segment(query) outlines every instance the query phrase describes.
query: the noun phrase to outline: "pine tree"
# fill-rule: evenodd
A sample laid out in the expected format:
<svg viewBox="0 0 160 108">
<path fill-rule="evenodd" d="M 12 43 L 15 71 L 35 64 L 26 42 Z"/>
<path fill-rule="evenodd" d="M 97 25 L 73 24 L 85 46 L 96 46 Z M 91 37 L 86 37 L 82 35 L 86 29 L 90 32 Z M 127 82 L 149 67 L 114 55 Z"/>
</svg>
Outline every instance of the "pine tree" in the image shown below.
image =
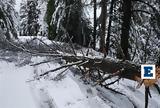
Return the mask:
<svg viewBox="0 0 160 108">
<path fill-rule="evenodd" d="M 21 22 L 20 27 L 20 35 L 31 36 L 37 36 L 37 35 L 39 31 L 40 25 L 39 27 L 38 21 L 38 17 L 40 16 L 38 16 L 40 11 L 38 10 L 37 5 L 38 7 L 38 2 L 34 0 L 23 0 L 21 4 L 20 15 L 20 22 L 21 20 L 20 24 Z"/>
<path fill-rule="evenodd" d="M 55 10 L 55 0 L 49 0 L 47 6 L 46 19 L 46 21 L 48 25 L 48 37 L 49 39 L 53 39 L 57 36 L 54 35 L 56 35 L 56 31 L 54 26 L 51 22 L 52 20 L 52 16 Z"/>
<path fill-rule="evenodd" d="M 28 19 L 27 23 L 28 25 L 28 34 L 29 36 L 34 35 L 32 36 L 37 36 L 38 31 L 39 31 L 38 16 L 40 11 L 37 9 L 38 4 L 36 0 L 28 0 L 27 3 L 28 17 L 27 15 Z"/>
<path fill-rule="evenodd" d="M 14 9 L 14 7 L 15 1 L 13 0 L 4 1 L 0 0 L 0 27 L 5 35 L 6 35 L 7 39 L 14 38 L 12 37 L 17 38 L 16 23 L 15 23 L 16 21 L 15 20 L 17 16 L 15 15 L 17 15 Z"/>
<path fill-rule="evenodd" d="M 123 0 L 122 9 L 123 13 L 122 20 L 122 26 L 121 41 L 121 46 L 124 56 L 125 54 L 125 59 L 130 60 L 130 57 L 128 49 L 129 47 L 129 42 L 130 32 L 131 18 L 131 12 L 132 4 L 131 0 Z"/>
<path fill-rule="evenodd" d="M 106 24 L 107 16 L 107 1 L 105 0 L 101 0 L 102 5 L 101 16 L 101 29 L 100 42 L 100 50 L 101 52 L 106 53 L 105 44 L 106 28 Z M 105 55 L 106 55 L 107 54 L 105 54 Z"/>
<path fill-rule="evenodd" d="M 20 34 L 19 32 L 20 36 L 27 36 L 28 32 L 27 34 L 28 30 L 28 23 L 27 25 L 28 20 L 28 16 L 26 15 L 28 15 L 27 10 L 27 1 L 26 0 L 22 0 L 21 4 L 20 5 L 20 25 L 19 30 L 20 28 Z"/>
<path fill-rule="evenodd" d="M 47 13 L 46 17 L 47 15 L 48 30 L 49 34 L 48 35 L 49 39 L 57 39 L 61 41 L 71 42 L 79 44 L 84 46 L 88 46 L 89 42 L 90 44 L 90 38 L 92 31 L 91 27 L 89 25 L 90 23 L 88 19 L 84 17 L 83 16 L 83 7 L 81 1 L 77 0 L 65 0 L 57 1 L 59 0 L 53 1 L 54 0 L 49 0 L 48 5 Z M 51 4 L 55 4 L 53 5 L 51 7 Z"/>
</svg>

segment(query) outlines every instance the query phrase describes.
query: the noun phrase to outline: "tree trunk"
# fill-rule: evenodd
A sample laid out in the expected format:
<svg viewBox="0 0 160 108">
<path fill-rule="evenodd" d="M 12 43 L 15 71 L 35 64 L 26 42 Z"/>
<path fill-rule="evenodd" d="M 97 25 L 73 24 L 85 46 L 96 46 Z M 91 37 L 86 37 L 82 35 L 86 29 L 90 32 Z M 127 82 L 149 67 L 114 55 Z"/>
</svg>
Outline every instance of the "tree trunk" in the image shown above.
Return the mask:
<svg viewBox="0 0 160 108">
<path fill-rule="evenodd" d="M 100 43 L 100 51 L 105 54 L 106 53 L 105 48 L 105 42 L 106 28 L 106 20 L 107 10 L 107 6 L 106 2 L 107 4 L 106 0 L 101 0 L 102 7 L 101 16 L 101 30 Z"/>
<path fill-rule="evenodd" d="M 109 49 L 110 37 L 111 33 L 110 35 L 111 31 L 111 27 L 113 14 L 113 9 L 114 1 L 116 0 L 112 0 L 111 3 L 109 15 L 110 15 L 108 28 L 108 32 L 106 42 L 106 54 L 108 54 Z"/>
<path fill-rule="evenodd" d="M 160 54 L 159 57 L 157 59 L 157 64 L 156 62 L 157 66 L 160 66 Z"/>
<path fill-rule="evenodd" d="M 97 31 L 96 33 L 97 23 L 97 19 L 96 21 L 97 14 L 96 16 L 97 12 L 96 14 L 97 8 L 97 4 L 96 6 L 97 1 L 95 0 L 94 1 L 94 25 L 93 38 L 93 49 L 97 48 L 96 47 L 96 39 Z"/>
<path fill-rule="evenodd" d="M 80 56 L 74 57 L 76 56 L 63 56 L 61 57 L 69 63 L 71 63 L 76 62 L 81 60 L 85 61 L 85 60 L 89 62 L 87 62 L 82 65 L 83 67 L 91 69 L 94 68 L 98 69 L 104 72 L 104 74 L 111 73 L 109 74 L 113 74 L 117 72 L 118 71 L 123 70 L 120 74 L 119 76 L 123 78 L 129 79 L 132 80 L 136 80 L 135 77 L 139 77 L 139 78 L 141 77 L 140 66 L 141 65 L 134 64 L 128 61 L 114 60 L 113 60 L 109 58 L 104 58 L 106 59 L 100 58 L 93 58 L 95 59 L 89 58 L 84 58 Z"/>
<path fill-rule="evenodd" d="M 122 26 L 121 41 L 121 47 L 125 56 L 125 59 L 130 60 L 130 56 L 128 51 L 129 45 L 129 32 L 130 28 L 131 16 L 131 9 L 132 3 L 131 5 L 131 0 L 123 0 L 122 9 L 123 13 L 122 20 Z M 120 59 L 122 59 L 121 56 Z"/>
</svg>

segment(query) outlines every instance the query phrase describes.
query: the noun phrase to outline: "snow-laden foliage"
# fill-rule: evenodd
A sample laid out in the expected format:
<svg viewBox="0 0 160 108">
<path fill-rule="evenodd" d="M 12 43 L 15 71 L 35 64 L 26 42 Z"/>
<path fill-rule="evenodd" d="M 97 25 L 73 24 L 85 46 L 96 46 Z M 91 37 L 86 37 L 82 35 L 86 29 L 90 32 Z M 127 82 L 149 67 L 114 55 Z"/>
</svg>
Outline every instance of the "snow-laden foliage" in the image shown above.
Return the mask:
<svg viewBox="0 0 160 108">
<path fill-rule="evenodd" d="M 20 25 L 21 23 L 20 28 L 20 35 L 32 35 L 36 36 L 38 34 L 40 26 L 38 22 L 40 11 L 38 8 L 38 1 L 33 0 L 25 1 L 27 0 L 22 0 L 20 12 L 20 23 L 21 21 Z"/>
<path fill-rule="evenodd" d="M 93 8 L 93 2 L 90 0 L 80 0 L 82 1 L 74 0 L 66 0 L 68 1 L 62 0 L 38 0 L 36 8 L 39 12 L 38 13 L 37 20 L 34 22 L 39 25 L 36 26 L 38 29 L 36 33 L 31 33 L 33 36 L 34 34 L 39 35 L 48 36 L 49 39 L 54 39 L 67 42 L 71 41 L 78 44 L 88 46 L 92 39 L 93 17 L 94 19 Z M 159 12 L 160 9 L 159 4 L 160 4 L 158 0 L 151 0 L 141 1 L 134 0 L 136 1 L 132 1 L 132 12 L 129 41 L 129 52 L 131 60 L 138 63 L 147 63 L 145 62 L 155 63 L 159 52 L 160 42 L 159 43 L 160 38 L 159 33 L 160 35 L 160 26 L 159 22 L 160 17 Z M 122 0 L 114 1 L 111 29 L 110 46 L 109 51 L 109 55 L 115 58 L 119 56 L 120 52 L 121 33 L 122 23 Z M 28 23 L 28 18 L 27 2 L 26 0 L 22 0 L 21 10 L 21 22 L 20 31 L 22 31 L 21 35 L 27 35 L 28 29 L 32 27 Z M 97 0 L 97 38 L 96 43 L 98 47 L 100 35 L 101 19 L 101 8 L 100 1 L 102 0 Z M 108 28 L 109 16 L 109 12 L 111 1 L 107 2 L 107 24 L 106 28 Z M 106 38 L 107 34 L 108 29 L 106 31 Z"/>
<path fill-rule="evenodd" d="M 148 0 L 144 2 L 150 4 L 146 4 L 139 2 L 135 2 L 135 4 L 133 6 L 133 10 L 134 10 L 132 23 L 131 30 L 131 34 L 133 34 L 129 37 L 131 37 L 130 44 L 131 42 L 132 51 L 131 53 L 134 61 L 136 62 L 147 63 L 145 62 L 155 63 L 157 59 L 159 51 L 160 46 L 159 35 L 160 32 L 158 22 L 159 22 L 158 20 L 160 17 L 160 12 L 159 14 L 160 7 L 159 9 L 154 7 L 158 7 L 154 4 L 156 4 L 156 2 L 151 0 Z"/>
<path fill-rule="evenodd" d="M 47 7 L 46 8 L 47 4 L 47 0 L 35 0 L 37 1 L 33 0 L 29 1 L 25 0 L 22 0 L 20 7 L 20 26 L 19 24 L 20 31 L 20 35 L 26 35 L 24 36 L 28 35 L 41 36 L 46 36 L 47 34 L 47 25 L 45 19 L 45 15 Z"/>
<path fill-rule="evenodd" d="M 17 30 L 16 32 L 17 26 L 17 22 L 16 24 L 17 20 L 17 13 L 16 13 L 14 8 L 15 2 L 15 0 L 0 0 L 0 30 L 1 28 L 4 34 L 5 34 L 8 39 L 13 38 L 13 37 L 16 38 L 17 36 Z"/>
<path fill-rule="evenodd" d="M 47 8 L 47 1 L 49 0 L 37 0 L 38 4 L 38 7 L 37 7 L 40 12 L 38 16 L 39 16 L 38 21 L 39 27 L 40 25 L 39 31 L 37 35 L 42 36 L 47 36 L 47 24 L 45 20 L 45 16 Z"/>
<path fill-rule="evenodd" d="M 27 25 L 28 27 L 27 22 L 27 11 L 26 13 L 27 9 L 27 1 L 26 0 L 22 0 L 22 1 L 20 5 L 20 26 L 19 24 L 20 35 L 28 35 L 26 34 L 27 32 L 27 27 L 28 29 Z"/>
<path fill-rule="evenodd" d="M 132 1 L 132 5 L 131 10 L 132 8 L 132 14 L 130 27 L 129 44 L 129 53 L 131 57 L 131 61 L 132 60 L 137 63 L 155 63 L 157 59 L 159 53 L 160 43 L 160 36 L 159 38 L 160 31 L 159 27 L 160 27 L 159 21 L 160 17 L 160 12 L 159 1 L 155 0 L 147 0 L 143 1 L 143 0 L 138 1 L 134 0 L 136 1 Z M 113 16 L 112 20 L 111 33 L 111 38 L 110 47 L 109 56 L 115 57 L 119 56 L 120 52 L 120 48 L 121 36 L 120 38 L 122 31 L 121 32 L 122 22 L 122 13 L 123 15 L 122 8 L 122 4 L 121 0 L 117 0 L 119 1 L 114 2 Z"/>
<path fill-rule="evenodd" d="M 91 39 L 91 35 L 92 31 L 90 26 L 90 22 L 87 18 L 83 16 L 83 6 L 81 1 L 77 0 L 66 0 L 68 1 L 63 0 L 59 0 L 53 1 L 55 0 L 49 0 L 48 2 L 46 20 L 47 18 L 48 28 L 48 35 L 50 39 L 57 39 L 63 41 L 70 41 L 70 40 L 74 42 L 75 43 L 79 43 L 77 44 L 88 46 L 89 43 Z"/>
</svg>

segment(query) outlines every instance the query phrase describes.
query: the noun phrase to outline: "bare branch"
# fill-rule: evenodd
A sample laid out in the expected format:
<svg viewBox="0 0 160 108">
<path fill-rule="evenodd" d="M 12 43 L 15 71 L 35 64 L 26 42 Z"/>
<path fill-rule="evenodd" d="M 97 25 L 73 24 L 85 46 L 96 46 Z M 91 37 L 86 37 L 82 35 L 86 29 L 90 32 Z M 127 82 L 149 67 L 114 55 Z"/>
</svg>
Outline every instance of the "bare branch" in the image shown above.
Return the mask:
<svg viewBox="0 0 160 108">
<path fill-rule="evenodd" d="M 40 76 L 44 76 L 52 72 L 54 72 L 58 70 L 60 70 L 64 68 L 76 65 L 78 65 L 84 62 L 85 61 L 80 61 L 72 63 L 65 65 L 64 65 L 55 69 L 51 70 L 39 75 Z"/>
<path fill-rule="evenodd" d="M 59 57 L 52 60 L 49 60 L 41 62 L 34 64 L 29 65 L 31 66 L 35 66 L 47 63 L 52 62 L 58 59 L 61 59 L 63 57 Z"/>
</svg>

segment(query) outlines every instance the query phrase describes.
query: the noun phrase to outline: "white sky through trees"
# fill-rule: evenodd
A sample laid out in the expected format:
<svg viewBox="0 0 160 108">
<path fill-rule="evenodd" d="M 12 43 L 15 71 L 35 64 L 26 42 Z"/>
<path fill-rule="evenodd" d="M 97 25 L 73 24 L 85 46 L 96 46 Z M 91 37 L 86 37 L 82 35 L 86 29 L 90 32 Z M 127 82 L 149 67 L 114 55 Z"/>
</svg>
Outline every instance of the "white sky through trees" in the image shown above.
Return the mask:
<svg viewBox="0 0 160 108">
<path fill-rule="evenodd" d="M 15 8 L 18 13 L 20 9 L 20 4 L 22 0 L 15 0 L 16 2 Z"/>
</svg>

